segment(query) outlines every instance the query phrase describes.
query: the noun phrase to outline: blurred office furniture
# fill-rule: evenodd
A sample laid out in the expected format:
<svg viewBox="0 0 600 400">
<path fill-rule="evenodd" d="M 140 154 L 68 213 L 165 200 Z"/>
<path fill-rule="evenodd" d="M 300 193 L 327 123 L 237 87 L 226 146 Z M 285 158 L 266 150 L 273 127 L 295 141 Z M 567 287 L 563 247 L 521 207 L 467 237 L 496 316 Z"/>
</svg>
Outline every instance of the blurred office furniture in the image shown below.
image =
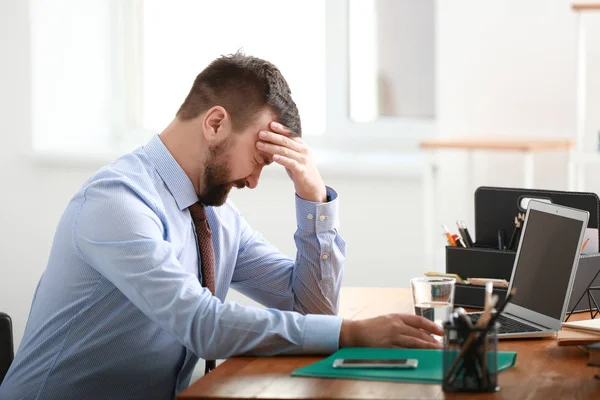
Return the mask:
<svg viewBox="0 0 600 400">
<path fill-rule="evenodd" d="M 12 323 L 11 318 L 7 314 L 0 312 L 0 384 L 1 384 L 13 360 L 14 354 L 13 344 Z"/>
<path fill-rule="evenodd" d="M 592 2 L 584 3 L 572 3 L 572 10 L 577 13 L 577 75 L 576 98 L 576 145 L 571 158 L 574 164 L 574 176 L 570 177 L 570 181 L 569 190 L 583 191 L 585 186 L 585 168 L 587 164 L 600 164 L 600 148 L 590 151 L 586 151 L 584 147 L 585 135 L 586 105 L 586 87 L 587 83 L 586 74 L 586 64 L 587 60 L 586 53 L 586 40 L 585 13 L 596 11 L 600 11 L 600 2 Z M 599 142 L 596 146 L 600 146 Z"/>
<path fill-rule="evenodd" d="M 490 152 L 516 152 L 524 155 L 524 167 L 522 188 L 534 188 L 534 153 L 553 151 L 565 151 L 570 152 L 574 145 L 573 140 L 557 138 L 517 138 L 486 136 L 481 137 L 475 136 L 472 137 L 443 138 L 424 140 L 419 144 L 424 153 L 424 178 L 423 183 L 424 219 L 425 271 L 433 271 L 437 270 L 435 263 L 435 252 L 442 247 L 436 245 L 435 237 L 441 237 L 440 222 L 436 218 L 436 211 L 438 206 L 435 201 L 435 194 L 437 183 L 437 164 L 436 155 L 439 150 L 464 150 L 467 154 L 467 166 L 466 170 L 467 187 L 470 192 L 474 191 L 473 177 L 475 168 L 472 155 L 477 151 Z M 569 156 L 568 169 L 568 176 L 572 178 L 574 166 Z"/>
</svg>

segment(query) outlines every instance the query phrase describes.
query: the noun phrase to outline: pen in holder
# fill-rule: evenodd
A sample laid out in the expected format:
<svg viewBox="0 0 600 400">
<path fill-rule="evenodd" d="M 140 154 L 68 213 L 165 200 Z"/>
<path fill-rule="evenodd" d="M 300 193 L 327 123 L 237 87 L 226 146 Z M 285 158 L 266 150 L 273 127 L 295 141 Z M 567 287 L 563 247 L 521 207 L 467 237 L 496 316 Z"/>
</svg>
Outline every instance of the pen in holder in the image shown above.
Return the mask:
<svg viewBox="0 0 600 400">
<path fill-rule="evenodd" d="M 488 327 L 474 327 L 456 324 L 448 320 L 444 325 L 443 380 L 443 391 L 448 392 L 494 392 L 500 389 L 497 384 L 497 348 L 499 324 L 495 323 Z"/>
</svg>

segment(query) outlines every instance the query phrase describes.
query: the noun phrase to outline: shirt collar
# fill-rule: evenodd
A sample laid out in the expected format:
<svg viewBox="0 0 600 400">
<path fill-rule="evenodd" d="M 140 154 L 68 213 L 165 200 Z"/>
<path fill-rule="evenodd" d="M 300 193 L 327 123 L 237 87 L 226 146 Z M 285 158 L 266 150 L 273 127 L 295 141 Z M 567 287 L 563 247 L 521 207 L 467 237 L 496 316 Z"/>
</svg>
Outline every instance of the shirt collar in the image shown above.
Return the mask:
<svg viewBox="0 0 600 400">
<path fill-rule="evenodd" d="M 191 181 L 183 170 L 163 143 L 157 134 L 143 147 L 150 161 L 162 179 L 174 198 L 180 210 L 184 210 L 199 200 Z"/>
</svg>

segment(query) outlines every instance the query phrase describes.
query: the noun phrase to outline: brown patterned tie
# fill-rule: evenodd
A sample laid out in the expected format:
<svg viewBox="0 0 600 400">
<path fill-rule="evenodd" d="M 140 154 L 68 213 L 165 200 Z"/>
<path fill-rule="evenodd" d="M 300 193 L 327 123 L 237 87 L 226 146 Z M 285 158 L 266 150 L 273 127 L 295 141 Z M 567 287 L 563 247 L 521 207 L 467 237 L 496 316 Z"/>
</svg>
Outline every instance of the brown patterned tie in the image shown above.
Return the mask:
<svg viewBox="0 0 600 400">
<path fill-rule="evenodd" d="M 211 230 L 208 221 L 204 205 L 198 202 L 188 207 L 196 230 L 201 261 L 200 263 L 201 267 L 200 270 L 202 277 L 202 286 L 207 287 L 214 296 L 215 292 L 214 256 Z M 216 367 L 216 360 L 206 360 L 205 373 L 206 374 Z"/>
</svg>

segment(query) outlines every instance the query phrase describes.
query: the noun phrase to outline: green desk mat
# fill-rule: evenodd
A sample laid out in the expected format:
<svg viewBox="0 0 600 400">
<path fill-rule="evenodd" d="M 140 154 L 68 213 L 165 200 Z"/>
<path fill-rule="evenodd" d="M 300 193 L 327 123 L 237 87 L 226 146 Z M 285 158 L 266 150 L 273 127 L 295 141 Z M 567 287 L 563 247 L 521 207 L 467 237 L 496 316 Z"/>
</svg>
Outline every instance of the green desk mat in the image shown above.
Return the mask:
<svg viewBox="0 0 600 400">
<path fill-rule="evenodd" d="M 291 376 L 330 378 L 385 381 L 437 384 L 442 384 L 443 368 L 442 350 L 399 349 L 392 348 L 345 348 L 320 361 L 292 372 Z M 359 359 L 395 359 L 414 358 L 419 360 L 418 368 L 414 369 L 341 369 L 332 367 L 333 361 L 338 358 Z M 515 365 L 517 352 L 497 352 L 498 372 L 508 369 Z"/>
</svg>

